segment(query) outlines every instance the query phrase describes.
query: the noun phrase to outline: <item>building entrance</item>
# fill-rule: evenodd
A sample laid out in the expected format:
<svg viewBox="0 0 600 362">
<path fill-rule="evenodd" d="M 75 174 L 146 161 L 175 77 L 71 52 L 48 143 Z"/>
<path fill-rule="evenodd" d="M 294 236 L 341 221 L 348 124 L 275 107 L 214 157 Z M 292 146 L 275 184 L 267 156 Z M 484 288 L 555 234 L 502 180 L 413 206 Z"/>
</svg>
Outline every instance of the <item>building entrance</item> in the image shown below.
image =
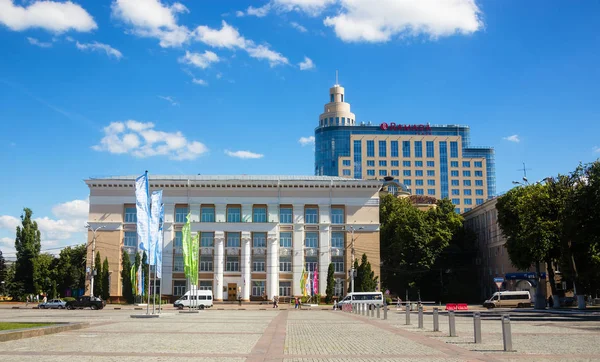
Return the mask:
<svg viewBox="0 0 600 362">
<path fill-rule="evenodd" d="M 237 299 L 237 284 L 235 283 L 228 283 L 228 301 L 236 301 Z"/>
</svg>

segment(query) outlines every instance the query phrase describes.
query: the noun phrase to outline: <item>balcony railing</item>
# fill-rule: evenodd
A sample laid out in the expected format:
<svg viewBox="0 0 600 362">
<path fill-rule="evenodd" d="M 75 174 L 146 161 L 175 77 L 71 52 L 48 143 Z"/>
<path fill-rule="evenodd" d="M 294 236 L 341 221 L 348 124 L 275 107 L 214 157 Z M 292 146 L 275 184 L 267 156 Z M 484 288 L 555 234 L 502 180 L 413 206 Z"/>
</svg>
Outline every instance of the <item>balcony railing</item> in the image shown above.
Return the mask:
<svg viewBox="0 0 600 362">
<path fill-rule="evenodd" d="M 291 256 L 292 254 L 292 248 L 290 247 L 291 248 L 284 247 L 280 247 L 279 250 L 279 255 L 282 256 Z"/>
<path fill-rule="evenodd" d="M 305 248 L 305 256 L 317 256 L 318 254 L 318 249 L 316 248 Z"/>
<path fill-rule="evenodd" d="M 335 247 L 331 249 L 331 256 L 343 256 L 344 252 L 345 251 L 341 248 L 335 248 Z"/>
<path fill-rule="evenodd" d="M 225 249 L 226 255 L 239 255 L 240 253 L 240 247 L 226 247 Z"/>
</svg>

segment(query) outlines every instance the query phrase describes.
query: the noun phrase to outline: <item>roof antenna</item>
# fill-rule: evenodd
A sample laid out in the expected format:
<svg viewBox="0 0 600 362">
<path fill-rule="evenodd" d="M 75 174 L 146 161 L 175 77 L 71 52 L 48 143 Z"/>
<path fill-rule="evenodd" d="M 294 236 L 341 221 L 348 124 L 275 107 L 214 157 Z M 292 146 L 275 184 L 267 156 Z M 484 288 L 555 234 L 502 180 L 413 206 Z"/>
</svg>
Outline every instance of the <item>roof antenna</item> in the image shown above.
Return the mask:
<svg viewBox="0 0 600 362">
<path fill-rule="evenodd" d="M 338 80 L 338 71 L 336 68 L 336 80 L 335 84 L 336 86 L 339 85 Z"/>
</svg>

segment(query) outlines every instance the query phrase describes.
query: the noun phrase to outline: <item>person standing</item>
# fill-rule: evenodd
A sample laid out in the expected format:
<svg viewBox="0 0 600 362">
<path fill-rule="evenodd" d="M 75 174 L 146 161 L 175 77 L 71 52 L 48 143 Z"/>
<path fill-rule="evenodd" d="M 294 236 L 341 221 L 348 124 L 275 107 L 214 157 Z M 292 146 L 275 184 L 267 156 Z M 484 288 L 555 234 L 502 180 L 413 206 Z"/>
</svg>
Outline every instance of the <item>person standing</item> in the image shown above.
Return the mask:
<svg viewBox="0 0 600 362">
<path fill-rule="evenodd" d="M 299 305 L 299 301 L 298 297 L 295 297 L 295 309 L 298 309 Z"/>
</svg>

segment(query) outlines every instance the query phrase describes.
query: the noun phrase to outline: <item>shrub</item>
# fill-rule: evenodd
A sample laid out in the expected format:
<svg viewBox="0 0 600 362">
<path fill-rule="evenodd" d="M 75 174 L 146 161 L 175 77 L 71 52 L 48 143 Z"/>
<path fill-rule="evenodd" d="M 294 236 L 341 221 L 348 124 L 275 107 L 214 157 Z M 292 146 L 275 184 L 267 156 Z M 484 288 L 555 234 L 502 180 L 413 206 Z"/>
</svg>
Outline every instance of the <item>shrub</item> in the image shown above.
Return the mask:
<svg viewBox="0 0 600 362">
<path fill-rule="evenodd" d="M 386 303 L 387 305 L 391 305 L 393 302 L 391 298 L 387 297 L 386 298 Z"/>
<path fill-rule="evenodd" d="M 75 301 L 75 298 L 71 297 L 63 297 L 62 300 L 66 302 L 73 301 Z"/>
</svg>

